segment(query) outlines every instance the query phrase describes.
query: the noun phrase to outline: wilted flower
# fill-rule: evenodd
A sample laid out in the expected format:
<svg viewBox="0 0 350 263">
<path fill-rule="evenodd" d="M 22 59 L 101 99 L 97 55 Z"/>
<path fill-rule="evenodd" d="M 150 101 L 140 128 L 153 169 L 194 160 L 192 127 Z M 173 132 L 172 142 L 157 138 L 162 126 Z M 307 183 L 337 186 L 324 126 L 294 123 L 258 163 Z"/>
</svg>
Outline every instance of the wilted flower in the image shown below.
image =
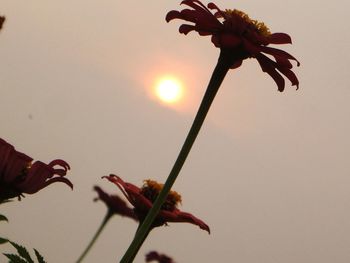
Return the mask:
<svg viewBox="0 0 350 263">
<path fill-rule="evenodd" d="M 110 195 L 103 191 L 100 187 L 96 186 L 95 185 L 94 190 L 98 193 L 98 197 L 93 200 L 95 201 L 100 200 L 104 202 L 108 209 L 108 211 L 111 215 L 115 214 L 128 217 L 137 220 L 137 218 L 132 208 L 127 205 L 125 201 L 121 199 L 118 195 Z"/>
<path fill-rule="evenodd" d="M 20 197 L 24 194 L 33 194 L 53 183 L 58 182 L 62 182 L 73 188 L 73 184 L 68 179 L 64 178 L 68 169 L 70 169 L 69 165 L 65 161 L 58 159 L 51 161 L 48 165 L 40 161 L 32 162 L 32 158 L 23 153 L 16 151 L 12 145 L 0 138 L 0 201 L 3 200 L 15 197 Z M 55 166 L 59 166 L 61 168 L 55 168 Z"/>
<path fill-rule="evenodd" d="M 284 33 L 271 33 L 265 24 L 252 19 L 245 13 L 236 9 L 232 10 L 228 9 L 224 10 L 219 9 L 214 3 L 209 3 L 207 8 L 204 4 L 197 0 L 185 0 L 181 2 L 193 9 L 185 9 L 181 11 L 170 11 L 165 18 L 167 22 L 174 19 L 180 19 L 194 23 L 193 25 L 185 24 L 181 25 L 179 29 L 180 33 L 187 34 L 191 31 L 197 31 L 201 36 L 211 35 L 211 42 L 222 51 L 230 62 L 230 68 L 238 68 L 246 58 L 256 58 L 264 72 L 266 72 L 273 78 L 277 85 L 279 91 L 284 91 L 285 81 L 281 74 L 285 76 L 298 88 L 299 82 L 296 76 L 292 71 L 292 65 L 290 60 L 296 60 L 299 67 L 298 60 L 288 53 L 279 49 L 268 47 L 269 44 L 284 44 L 291 43 L 291 39 L 289 35 Z M 268 57 L 267 55 L 274 57 L 275 61 Z M 213 13 L 208 9 L 215 10 Z"/>
<path fill-rule="evenodd" d="M 172 258 L 171 258 L 164 254 L 159 254 L 159 253 L 155 251 L 150 251 L 146 256 L 146 262 L 157 261 L 160 263 L 175 263 Z"/>
<path fill-rule="evenodd" d="M 144 185 L 140 188 L 130 183 L 125 182 L 119 177 L 115 175 L 111 174 L 111 175 L 102 177 L 114 183 L 122 192 L 134 208 L 134 212 L 140 221 L 141 222 L 143 221 L 162 188 L 164 186 L 152 180 L 145 180 Z M 192 215 L 192 214 L 180 211 L 177 207 L 177 204 L 181 202 L 181 197 L 178 193 L 174 191 L 170 191 L 164 204 L 163 204 L 159 213 L 152 225 L 152 227 L 162 226 L 168 222 L 185 222 L 197 225 L 202 229 L 210 233 L 209 226 L 199 219 Z"/>
</svg>

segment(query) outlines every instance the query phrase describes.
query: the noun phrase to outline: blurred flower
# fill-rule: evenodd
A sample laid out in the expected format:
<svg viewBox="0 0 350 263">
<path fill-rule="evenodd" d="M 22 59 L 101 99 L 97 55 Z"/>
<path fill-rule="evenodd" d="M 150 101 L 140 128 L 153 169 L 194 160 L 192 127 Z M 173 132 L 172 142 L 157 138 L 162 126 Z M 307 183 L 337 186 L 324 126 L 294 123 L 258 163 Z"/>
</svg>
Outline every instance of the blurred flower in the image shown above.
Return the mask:
<svg viewBox="0 0 350 263">
<path fill-rule="evenodd" d="M 137 220 L 137 218 L 132 208 L 129 207 L 124 200 L 122 200 L 119 196 L 115 195 L 110 195 L 103 191 L 100 187 L 96 186 L 95 185 L 94 190 L 98 193 L 98 197 L 93 200 L 95 201 L 100 200 L 104 202 L 107 207 L 109 212 L 111 215 L 115 214 L 128 217 Z"/>
<path fill-rule="evenodd" d="M 157 261 L 160 263 L 175 263 L 171 258 L 164 254 L 159 254 L 159 253 L 155 251 L 150 251 L 146 256 L 146 262 Z"/>
<path fill-rule="evenodd" d="M 0 16 L 0 31 L 2 28 L 3 24 L 5 20 L 5 17 L 4 16 Z"/>
<path fill-rule="evenodd" d="M 111 174 L 111 175 L 102 177 L 106 178 L 117 186 L 128 200 L 134 207 L 134 212 L 140 221 L 141 222 L 143 221 L 162 188 L 164 186 L 152 180 L 145 180 L 144 185 L 140 188 L 130 183 L 125 182 L 119 177 L 115 175 Z M 181 197 L 178 193 L 174 191 L 170 191 L 165 202 L 162 206 L 161 209 L 152 226 L 154 228 L 168 223 L 166 222 L 185 222 L 193 224 L 198 226 L 202 229 L 210 233 L 209 226 L 199 219 L 193 216 L 192 214 L 180 211 L 177 207 L 177 204 L 181 202 Z"/>
<path fill-rule="evenodd" d="M 62 182 L 73 188 L 73 184 L 69 180 L 63 177 L 70 168 L 68 164 L 64 161 L 59 159 L 54 160 L 48 164 L 38 161 L 32 163 L 32 158 L 20 152 L 16 151 L 12 145 L 0 138 L 0 200 L 3 200 L 15 197 L 20 198 L 24 193 L 29 194 L 33 194 L 53 183 L 58 182 Z M 56 165 L 62 167 L 58 168 L 55 168 Z"/>
<path fill-rule="evenodd" d="M 194 25 L 184 24 L 180 26 L 179 33 L 187 34 L 191 31 L 196 31 L 202 36 L 211 35 L 211 40 L 213 44 L 224 52 L 230 62 L 231 68 L 238 68 L 246 58 L 256 58 L 264 72 L 268 73 L 272 77 L 276 83 L 279 91 L 284 91 L 285 81 L 281 74 L 285 76 L 298 88 L 299 82 L 296 76 L 292 71 L 292 65 L 290 60 L 296 60 L 299 67 L 300 63 L 295 58 L 285 51 L 267 46 L 270 44 L 284 44 L 291 43 L 291 39 L 289 35 L 284 33 L 271 33 L 264 23 L 253 20 L 245 13 L 236 9 L 232 10 L 228 9 L 224 10 L 219 9 L 214 3 L 209 3 L 207 8 L 204 4 L 197 0 L 185 0 L 180 3 L 190 7 L 193 9 L 185 9 L 181 11 L 171 11 L 167 14 L 166 21 L 168 22 L 174 19 L 180 19 L 194 23 Z M 265 55 L 266 54 L 274 57 L 275 61 Z M 215 10 L 213 13 L 208 9 Z"/>
</svg>

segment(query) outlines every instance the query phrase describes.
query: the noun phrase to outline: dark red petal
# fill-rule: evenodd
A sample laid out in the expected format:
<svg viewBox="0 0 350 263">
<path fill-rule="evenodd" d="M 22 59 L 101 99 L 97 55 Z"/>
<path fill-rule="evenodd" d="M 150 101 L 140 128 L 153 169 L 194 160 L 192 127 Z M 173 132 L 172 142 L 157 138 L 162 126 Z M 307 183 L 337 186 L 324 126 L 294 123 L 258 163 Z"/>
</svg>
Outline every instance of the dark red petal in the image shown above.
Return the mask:
<svg viewBox="0 0 350 263">
<path fill-rule="evenodd" d="M 182 19 L 182 16 L 180 12 L 173 10 L 169 12 L 168 12 L 165 19 L 166 19 L 166 22 L 168 22 L 174 19 Z"/>
<path fill-rule="evenodd" d="M 73 189 L 73 185 L 68 179 L 64 178 L 59 175 L 59 177 L 51 178 L 55 175 L 55 170 L 51 167 L 40 161 L 36 161 L 31 167 L 28 171 L 24 181 L 17 185 L 18 189 L 20 189 L 22 192 L 32 194 L 55 182 L 62 182 L 68 185 L 69 186 Z"/>
<path fill-rule="evenodd" d="M 268 73 L 274 80 L 276 83 L 278 87 L 278 89 L 281 93 L 284 90 L 285 84 L 284 78 L 277 72 L 275 68 L 275 64 L 271 61 L 265 56 L 261 54 L 258 57 L 257 55 L 257 59 L 263 71 L 264 72 Z"/>
<path fill-rule="evenodd" d="M 124 195 L 133 206 L 136 207 L 141 203 L 144 206 L 151 207 L 152 203 L 146 198 L 140 194 L 140 188 L 135 185 L 123 181 L 119 176 L 112 174 L 108 175 L 110 176 L 104 176 L 101 178 L 105 178 L 116 185 L 122 192 Z"/>
<path fill-rule="evenodd" d="M 159 254 L 159 253 L 155 251 L 150 251 L 146 256 L 146 262 L 157 261 L 159 262 L 157 263 L 174 263 L 173 259 L 164 254 Z"/>
<path fill-rule="evenodd" d="M 182 24 L 179 28 L 179 32 L 184 34 L 186 35 L 190 32 L 194 30 L 195 30 L 195 26 L 184 24 Z"/>
<path fill-rule="evenodd" d="M 266 38 L 270 44 L 291 44 L 292 42 L 291 38 L 288 34 L 284 33 L 274 33 L 266 37 Z"/>
<path fill-rule="evenodd" d="M 208 225 L 206 224 L 201 220 L 192 215 L 192 214 L 180 211 L 180 210 L 177 209 L 173 211 L 161 210 L 159 214 L 159 218 L 160 216 L 164 221 L 169 222 L 185 222 L 193 224 L 198 226 L 202 229 L 206 231 L 210 234 L 210 229 Z"/>
<path fill-rule="evenodd" d="M 13 150 L 9 151 L 8 159 L 7 159 L 6 163 L 6 167 L 4 171 L 3 180 L 6 182 L 16 182 L 14 181 L 26 172 L 27 171 L 25 171 L 28 166 L 32 160 L 33 159 L 24 154 L 20 152 L 18 152 L 13 149 Z"/>
<path fill-rule="evenodd" d="M 225 48 L 234 48 L 241 44 L 242 43 L 242 39 L 239 37 L 235 35 L 231 34 L 221 34 L 219 35 L 220 47 Z"/>
<path fill-rule="evenodd" d="M 133 209 L 128 206 L 125 201 L 121 199 L 118 195 L 110 195 L 103 191 L 100 187 L 96 186 L 95 185 L 94 189 L 98 194 L 98 198 L 95 198 L 94 201 L 100 200 L 103 201 L 111 213 L 115 214 L 119 214 L 118 215 L 124 216 L 137 220 L 136 216 L 134 213 Z"/>
<path fill-rule="evenodd" d="M 297 86 L 297 91 L 299 88 L 299 82 L 294 72 L 287 68 L 281 67 L 277 67 L 278 70 L 284 74 L 282 75 L 284 75 L 291 81 L 292 85 L 293 86 Z"/>
<path fill-rule="evenodd" d="M 5 20 L 5 17 L 4 16 L 0 16 L 0 29 L 2 29 L 3 24 Z"/>
<path fill-rule="evenodd" d="M 74 187 L 71 181 L 66 178 L 62 177 L 55 177 L 45 181 L 41 186 L 40 184 L 40 188 L 31 192 L 26 192 L 30 194 L 31 194 L 36 192 L 52 184 L 52 183 L 59 182 L 64 183 L 68 186 L 73 190 Z"/>
<path fill-rule="evenodd" d="M 260 50 L 265 53 L 269 54 L 275 57 L 277 61 L 280 57 L 281 60 L 287 59 L 291 60 L 295 60 L 297 62 L 297 66 L 300 66 L 300 63 L 295 57 L 283 50 L 278 49 L 270 47 L 265 46 L 261 46 L 263 47 L 260 47 Z"/>
</svg>

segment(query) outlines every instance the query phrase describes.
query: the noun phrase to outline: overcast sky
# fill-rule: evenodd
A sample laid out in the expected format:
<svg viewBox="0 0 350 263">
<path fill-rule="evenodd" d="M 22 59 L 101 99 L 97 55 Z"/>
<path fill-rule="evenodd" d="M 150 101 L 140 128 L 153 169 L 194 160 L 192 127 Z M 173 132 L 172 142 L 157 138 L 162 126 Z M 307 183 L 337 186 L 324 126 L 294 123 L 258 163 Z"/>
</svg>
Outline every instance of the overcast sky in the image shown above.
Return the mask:
<svg viewBox="0 0 350 263">
<path fill-rule="evenodd" d="M 34 158 L 46 162 L 61 157 L 73 167 L 68 176 L 74 184 L 74 192 L 62 184 L 55 184 L 21 201 L 2 205 L 1 212 L 9 218 L 10 223 L 1 223 L 1 235 L 30 248 L 37 248 L 50 263 L 74 262 L 85 247 L 105 215 L 106 209 L 102 202 L 94 203 L 93 185 L 99 185 L 110 193 L 121 194 L 119 190 L 101 177 L 112 172 L 137 185 L 149 177 L 164 183 L 186 135 L 217 59 L 219 50 L 212 45 L 209 37 L 200 37 L 196 34 L 179 35 L 180 20 L 166 24 L 164 17 L 168 11 L 181 8 L 178 1 L 94 1 L 0 0 L 1 12 L 7 19 L 0 34 L 0 137 Z M 297 92 L 287 80 L 285 93 L 278 92 L 275 82 L 262 71 L 256 61 L 247 59 L 239 69 L 229 72 L 214 102 L 204 126 L 174 187 L 183 197 L 182 209 L 199 217 L 211 227 L 211 235 L 190 224 L 174 224 L 153 230 L 134 262 L 143 262 L 144 254 L 155 249 L 171 256 L 179 263 L 187 262 L 292 263 L 298 262 L 319 263 L 350 263 L 350 166 L 349 118 L 350 108 L 349 54 L 350 38 L 348 17 L 349 1 L 343 0 L 323 3 L 315 0 L 279 1 L 275 0 L 259 1 L 246 0 L 228 1 L 216 1 L 221 8 L 236 8 L 247 12 L 251 17 L 265 22 L 273 32 L 286 32 L 292 36 L 293 44 L 280 47 L 300 59 L 301 67 L 294 69 L 300 80 L 300 88 Z M 123 254 L 131 241 L 137 226 L 133 221 L 114 216 L 84 262 L 116 262 Z M 153 79 L 164 74 L 175 74 L 184 84 L 186 94 L 183 102 L 170 107 L 159 102 L 151 94 Z M 1 252 L 13 251 L 9 246 L 1 246 Z"/>
</svg>

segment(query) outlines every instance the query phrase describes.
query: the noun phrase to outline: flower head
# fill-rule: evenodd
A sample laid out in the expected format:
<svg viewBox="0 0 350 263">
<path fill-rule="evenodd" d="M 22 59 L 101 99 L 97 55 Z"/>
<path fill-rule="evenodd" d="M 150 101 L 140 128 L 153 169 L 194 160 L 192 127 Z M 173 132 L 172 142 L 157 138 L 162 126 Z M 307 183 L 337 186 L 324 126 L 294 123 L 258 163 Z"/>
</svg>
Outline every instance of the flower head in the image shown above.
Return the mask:
<svg viewBox="0 0 350 263">
<path fill-rule="evenodd" d="M 100 200 L 104 202 L 108 209 L 110 214 L 117 214 L 123 216 L 124 216 L 137 220 L 136 216 L 134 213 L 133 209 L 127 205 L 125 201 L 121 199 L 118 195 L 110 195 L 103 191 L 100 187 L 96 186 L 95 185 L 94 190 L 98 193 L 98 197 L 93 200 L 95 201 Z"/>
<path fill-rule="evenodd" d="M 160 263 L 174 263 L 173 259 L 164 254 L 159 254 L 159 253 L 155 251 L 150 251 L 146 256 L 146 262 L 157 261 Z"/>
<path fill-rule="evenodd" d="M 68 179 L 64 178 L 68 169 L 70 169 L 69 165 L 65 161 L 58 159 L 51 161 L 48 165 L 40 161 L 33 162 L 32 158 L 23 153 L 16 151 L 12 145 L 0 138 L 0 201 L 3 200 L 15 197 L 21 197 L 24 193 L 29 194 L 33 194 L 53 183 L 58 182 L 62 182 L 73 188 L 73 184 Z M 59 166 L 59 169 L 54 167 Z"/>
<path fill-rule="evenodd" d="M 138 218 L 141 223 L 146 216 L 156 198 L 161 190 L 163 186 L 155 181 L 151 180 L 145 180 L 144 184 L 141 188 L 134 185 L 130 183 L 125 182 L 119 177 L 115 175 L 111 174 L 111 175 L 102 177 L 107 179 L 111 182 L 115 184 L 122 192 L 127 199 L 134 208 L 134 212 Z M 152 227 L 155 227 L 164 225 L 168 222 L 185 222 L 197 225 L 202 229 L 210 233 L 209 226 L 199 219 L 189 213 L 183 212 L 178 209 L 177 206 L 181 201 L 181 197 L 178 193 L 174 191 L 170 191 L 165 202 L 162 206 L 160 211 L 158 215 L 153 223 Z"/>
<path fill-rule="evenodd" d="M 174 19 L 181 19 L 190 22 L 194 24 L 184 24 L 180 26 L 179 33 L 187 34 L 192 31 L 196 31 L 202 36 L 211 35 L 211 40 L 214 45 L 224 51 L 230 62 L 230 68 L 238 68 L 246 58 L 256 58 L 263 71 L 267 73 L 273 78 L 277 85 L 279 91 L 284 91 L 285 82 L 282 74 L 291 81 L 292 85 L 299 86 L 299 82 L 292 70 L 292 65 L 290 60 L 296 61 L 298 66 L 300 65 L 296 58 L 282 50 L 267 46 L 270 44 L 284 44 L 291 43 L 291 39 L 289 35 L 284 33 L 271 33 L 267 26 L 263 23 L 252 19 L 245 13 L 236 9 L 232 10 L 221 10 L 213 3 L 209 3 L 207 7 L 198 0 L 185 0 L 180 3 L 186 5 L 192 8 L 179 11 L 174 10 L 169 12 L 166 17 L 166 21 L 168 22 Z M 273 60 L 266 55 L 273 56 Z"/>
<path fill-rule="evenodd" d="M 4 16 L 0 16 L 0 31 L 2 28 L 3 24 L 5 21 L 5 17 Z"/>
</svg>

